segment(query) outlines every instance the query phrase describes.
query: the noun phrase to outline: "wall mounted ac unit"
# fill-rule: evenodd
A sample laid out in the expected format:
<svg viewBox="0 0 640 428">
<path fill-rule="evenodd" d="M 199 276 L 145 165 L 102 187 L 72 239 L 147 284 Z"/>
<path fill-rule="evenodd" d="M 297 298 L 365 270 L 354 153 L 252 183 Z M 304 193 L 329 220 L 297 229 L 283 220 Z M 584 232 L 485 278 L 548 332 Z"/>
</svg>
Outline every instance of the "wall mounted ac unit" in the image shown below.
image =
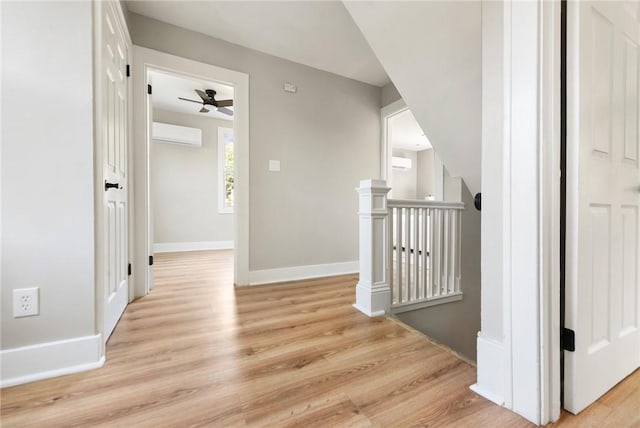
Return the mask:
<svg viewBox="0 0 640 428">
<path fill-rule="evenodd" d="M 412 165 L 412 160 L 409 158 L 396 157 L 392 157 L 392 168 L 395 169 L 399 169 L 406 170 L 411 169 Z"/>
<path fill-rule="evenodd" d="M 157 142 L 175 144 L 194 147 L 202 147 L 202 133 L 201 129 L 175 125 L 157 122 L 153 122 L 152 131 L 152 140 Z"/>
</svg>

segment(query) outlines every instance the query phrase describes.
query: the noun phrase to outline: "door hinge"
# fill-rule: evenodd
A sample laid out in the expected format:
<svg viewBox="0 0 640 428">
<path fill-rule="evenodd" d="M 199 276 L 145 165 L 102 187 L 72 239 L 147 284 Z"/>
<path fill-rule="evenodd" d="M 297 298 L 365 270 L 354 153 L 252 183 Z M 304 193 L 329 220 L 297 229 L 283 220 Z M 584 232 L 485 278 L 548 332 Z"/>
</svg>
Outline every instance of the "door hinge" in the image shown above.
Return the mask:
<svg viewBox="0 0 640 428">
<path fill-rule="evenodd" d="M 126 77 L 130 77 L 130 66 L 128 63 L 126 66 Z"/>
<path fill-rule="evenodd" d="M 149 266 L 153 266 L 154 262 L 154 258 L 153 255 L 150 255 L 149 258 Z"/>
<path fill-rule="evenodd" d="M 131 276 L 132 272 L 132 266 L 130 262 L 128 265 L 128 276 Z"/>
<path fill-rule="evenodd" d="M 152 93 L 152 87 L 149 83 L 148 85 L 147 92 L 150 96 Z"/>
<path fill-rule="evenodd" d="M 561 345 L 562 349 L 571 352 L 575 352 L 575 332 L 572 330 L 567 328 L 563 328 L 562 331 L 561 341 Z"/>
</svg>

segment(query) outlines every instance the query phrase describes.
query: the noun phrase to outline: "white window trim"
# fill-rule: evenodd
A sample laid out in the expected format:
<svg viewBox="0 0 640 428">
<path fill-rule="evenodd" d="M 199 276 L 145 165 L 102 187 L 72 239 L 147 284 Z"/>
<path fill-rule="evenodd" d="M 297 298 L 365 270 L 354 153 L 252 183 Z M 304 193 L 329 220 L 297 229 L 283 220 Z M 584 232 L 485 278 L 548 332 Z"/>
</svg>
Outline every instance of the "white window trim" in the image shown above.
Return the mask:
<svg viewBox="0 0 640 428">
<path fill-rule="evenodd" d="M 234 207 L 229 207 L 225 206 L 224 178 L 225 174 L 224 161 L 224 155 L 225 151 L 224 142 L 224 132 L 234 134 L 234 128 L 218 127 L 218 151 L 217 155 L 218 159 L 218 214 L 233 214 L 234 210 Z M 235 149 L 235 135 L 234 137 L 234 151 Z M 235 176 L 235 169 L 234 172 L 234 178 Z"/>
</svg>

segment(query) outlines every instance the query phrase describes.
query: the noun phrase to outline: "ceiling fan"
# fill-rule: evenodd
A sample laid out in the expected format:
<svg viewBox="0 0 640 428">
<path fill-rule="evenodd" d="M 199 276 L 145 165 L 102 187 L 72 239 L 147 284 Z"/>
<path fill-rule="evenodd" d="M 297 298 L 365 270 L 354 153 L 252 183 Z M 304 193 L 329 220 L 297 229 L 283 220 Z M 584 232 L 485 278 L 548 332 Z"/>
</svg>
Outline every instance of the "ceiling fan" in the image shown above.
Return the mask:
<svg viewBox="0 0 640 428">
<path fill-rule="evenodd" d="M 215 100 L 216 91 L 212 89 L 207 89 L 204 91 L 195 88 L 195 92 L 201 97 L 201 101 L 178 97 L 178 99 L 195 103 L 202 104 L 202 109 L 198 112 L 204 113 L 208 113 L 210 110 L 206 107 L 212 107 L 216 108 L 218 112 L 231 116 L 233 115 L 233 111 L 225 107 L 233 106 L 233 99 L 221 100 Z"/>
</svg>

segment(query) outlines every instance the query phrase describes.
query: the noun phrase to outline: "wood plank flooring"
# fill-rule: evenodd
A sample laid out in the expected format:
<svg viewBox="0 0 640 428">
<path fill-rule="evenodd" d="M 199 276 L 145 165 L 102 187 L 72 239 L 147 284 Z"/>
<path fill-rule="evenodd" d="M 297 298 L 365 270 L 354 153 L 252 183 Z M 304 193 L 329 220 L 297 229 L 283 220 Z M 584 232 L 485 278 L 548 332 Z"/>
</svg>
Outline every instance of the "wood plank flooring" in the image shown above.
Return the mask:
<svg viewBox="0 0 640 428">
<path fill-rule="evenodd" d="M 297 427 L 496 426 L 531 427 L 526 420 L 481 398 L 467 388 L 475 381 L 475 368 L 405 326 L 385 318 L 370 319 L 353 309 L 355 275 L 234 289 L 232 285 L 232 254 L 228 250 L 155 255 L 156 286 L 149 295 L 130 304 L 107 345 L 107 363 L 100 369 L 1 390 L 1 427 L 58 426 L 152 427 L 193 426 L 230 427 Z M 581 426 L 590 421 L 599 426 L 639 426 L 640 375 L 638 371 L 579 417 L 564 414 L 559 425 Z"/>
</svg>

